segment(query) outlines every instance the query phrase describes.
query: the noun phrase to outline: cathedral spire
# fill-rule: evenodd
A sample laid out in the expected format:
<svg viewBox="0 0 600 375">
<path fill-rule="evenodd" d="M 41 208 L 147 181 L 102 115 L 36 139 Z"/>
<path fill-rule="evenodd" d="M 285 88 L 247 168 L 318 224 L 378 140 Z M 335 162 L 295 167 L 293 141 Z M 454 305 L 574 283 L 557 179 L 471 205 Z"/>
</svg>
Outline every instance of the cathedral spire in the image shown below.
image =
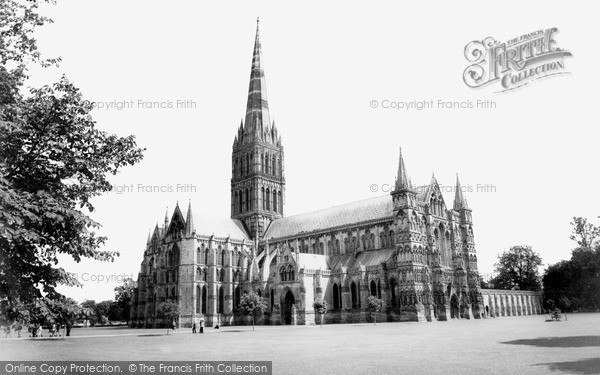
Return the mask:
<svg viewBox="0 0 600 375">
<path fill-rule="evenodd" d="M 252 61 L 249 87 L 245 121 L 244 127 L 249 137 L 256 136 L 257 132 L 263 130 L 259 128 L 260 124 L 264 129 L 268 129 L 271 123 L 269 113 L 265 77 L 262 62 L 262 51 L 259 33 L 259 20 L 257 17 L 257 26 Z"/>
<path fill-rule="evenodd" d="M 191 204 L 191 199 L 189 202 L 186 219 L 185 236 L 187 237 L 192 236 L 195 231 L 194 227 L 192 211 Z"/>
<path fill-rule="evenodd" d="M 457 173 L 456 183 L 455 194 L 454 205 L 454 209 L 466 209 L 468 208 L 467 203 L 463 195 L 462 188 L 459 179 L 458 175 Z"/>
<path fill-rule="evenodd" d="M 164 226 L 165 230 L 167 229 L 169 220 L 168 213 L 168 206 L 166 209 L 164 221 Z"/>
<path fill-rule="evenodd" d="M 396 179 L 395 186 L 395 190 L 403 190 L 412 189 L 412 187 L 410 181 L 407 176 L 406 169 L 405 167 L 401 148 L 400 149 L 399 154 L 399 158 L 398 173 Z"/>
</svg>

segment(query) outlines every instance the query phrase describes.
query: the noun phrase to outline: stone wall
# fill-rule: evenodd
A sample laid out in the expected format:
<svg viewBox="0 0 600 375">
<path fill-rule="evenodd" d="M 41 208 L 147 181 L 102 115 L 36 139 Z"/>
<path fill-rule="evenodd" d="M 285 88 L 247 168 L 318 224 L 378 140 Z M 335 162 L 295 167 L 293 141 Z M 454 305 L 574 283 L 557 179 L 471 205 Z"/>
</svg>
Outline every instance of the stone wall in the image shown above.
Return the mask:
<svg viewBox="0 0 600 375">
<path fill-rule="evenodd" d="M 483 299 L 484 311 L 487 317 L 495 317 L 514 316 L 540 314 L 543 312 L 542 307 L 542 297 L 541 292 L 537 291 L 507 290 L 489 289 L 482 289 L 481 292 Z"/>
</svg>

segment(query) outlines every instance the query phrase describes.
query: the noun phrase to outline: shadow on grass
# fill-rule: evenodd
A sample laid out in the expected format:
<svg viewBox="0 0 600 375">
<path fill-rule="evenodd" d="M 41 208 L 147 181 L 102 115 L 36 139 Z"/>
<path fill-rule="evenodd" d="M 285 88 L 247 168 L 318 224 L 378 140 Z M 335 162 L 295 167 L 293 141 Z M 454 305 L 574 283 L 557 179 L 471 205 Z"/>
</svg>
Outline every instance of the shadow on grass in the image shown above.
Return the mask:
<svg viewBox="0 0 600 375">
<path fill-rule="evenodd" d="M 600 374 L 600 358 L 590 358 L 588 359 L 582 359 L 577 361 L 561 362 L 548 363 L 538 364 L 539 365 L 544 365 L 548 366 L 551 371 L 558 371 L 576 374 L 582 374 L 586 375 L 591 374 Z"/>
<path fill-rule="evenodd" d="M 141 337 L 151 337 L 162 336 L 166 336 L 169 334 L 163 333 L 155 333 L 153 334 L 141 334 L 136 336 Z"/>
<path fill-rule="evenodd" d="M 571 347 L 600 347 L 600 336 L 572 336 L 568 337 L 548 337 L 532 339 L 522 339 L 504 342 L 502 344 L 523 345 L 528 345 L 540 347 L 560 347 L 564 348 Z"/>
</svg>

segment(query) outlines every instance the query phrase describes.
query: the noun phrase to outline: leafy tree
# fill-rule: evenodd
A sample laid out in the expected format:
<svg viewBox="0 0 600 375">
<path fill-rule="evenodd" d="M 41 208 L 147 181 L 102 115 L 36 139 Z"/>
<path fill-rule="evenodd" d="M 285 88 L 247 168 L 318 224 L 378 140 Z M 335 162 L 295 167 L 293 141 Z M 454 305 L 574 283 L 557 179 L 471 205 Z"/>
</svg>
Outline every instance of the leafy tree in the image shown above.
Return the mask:
<svg viewBox="0 0 600 375">
<path fill-rule="evenodd" d="M 120 312 L 120 316 L 119 320 L 124 320 L 128 325 L 130 316 L 130 305 L 132 298 L 133 292 L 137 285 L 137 284 L 133 279 L 129 278 L 125 278 L 122 284 L 118 286 L 114 289 L 115 293 L 115 300 Z"/>
<path fill-rule="evenodd" d="M 114 303 L 113 301 L 107 300 L 97 303 L 95 307 L 94 312 L 96 316 L 97 322 L 101 322 L 103 324 L 107 324 L 108 322 L 108 318 L 111 307 Z"/>
<path fill-rule="evenodd" d="M 81 305 L 84 310 L 84 314 L 83 314 L 82 318 L 88 321 L 90 326 L 95 326 L 98 321 L 98 319 L 96 313 L 96 302 L 93 300 L 85 300 Z"/>
<path fill-rule="evenodd" d="M 18 319 L 27 306 L 41 298 L 55 299 L 59 297 L 55 289 L 57 285 L 79 285 L 78 281 L 58 264 L 59 255 L 68 255 L 78 262 L 85 258 L 107 261 L 113 261 L 118 252 L 100 250 L 107 238 L 97 236 L 94 231 L 100 226 L 87 215 L 95 209 L 89 200 L 112 189 L 106 175 L 117 173 L 123 167 L 141 161 L 143 149 L 137 148 L 134 136 L 120 137 L 98 130 L 90 115 L 92 105 L 84 99 L 80 91 L 63 76 L 57 83 L 39 88 L 32 88 L 27 95 L 22 94 L 24 81 L 27 77 L 27 64 L 33 63 L 45 66 L 55 66 L 59 59 L 42 60 L 34 36 L 35 29 L 52 21 L 36 12 L 40 1 L 0 0 L 0 151 L 0 300 L 3 314 L 11 314 L 10 319 Z"/>
<path fill-rule="evenodd" d="M 567 308 L 576 310 L 583 309 L 588 309 L 595 310 L 600 308 L 600 249 L 593 250 L 588 248 L 578 248 L 572 251 L 571 260 L 565 260 L 549 266 L 545 272 L 543 277 L 544 293 L 547 298 L 555 300 L 561 309 Z M 569 301 L 569 306 L 564 306 L 561 302 L 563 297 Z"/>
<path fill-rule="evenodd" d="M 578 243 L 579 246 L 583 248 L 593 248 L 597 243 L 597 238 L 600 237 L 600 227 L 596 226 L 588 222 L 587 218 L 577 217 L 573 217 L 573 221 L 571 223 L 572 227 L 572 234 L 570 235 L 570 239 Z"/>
<path fill-rule="evenodd" d="M 118 322 L 122 321 L 123 313 L 123 311 L 117 302 L 112 302 L 109 309 L 108 314 L 108 320 L 114 322 Z"/>
<path fill-rule="evenodd" d="M 326 313 L 328 309 L 328 305 L 326 301 L 323 299 L 317 299 L 313 304 L 313 306 L 315 313 L 319 314 L 320 318 L 320 324 L 322 328 L 324 314 Z"/>
<path fill-rule="evenodd" d="M 263 313 L 263 311 L 267 309 L 267 304 L 263 298 L 253 291 L 248 292 L 250 293 L 244 293 L 241 297 L 239 305 L 239 308 L 245 316 L 246 315 L 251 316 L 252 318 L 253 332 L 255 328 L 255 317 Z"/>
<path fill-rule="evenodd" d="M 84 313 L 83 309 L 77 302 L 70 298 L 66 297 L 62 297 L 52 300 L 46 300 L 49 309 L 52 313 L 52 316 L 55 322 L 59 323 L 66 327 L 66 336 L 70 336 L 71 329 L 76 321 L 81 318 Z"/>
<path fill-rule="evenodd" d="M 174 323 L 179 316 L 179 307 L 177 303 L 171 300 L 167 300 L 169 301 L 164 302 L 159 305 L 157 313 L 159 317 L 163 319 L 167 328 L 167 334 L 169 334 L 169 330 L 172 323 L 174 328 Z"/>
<path fill-rule="evenodd" d="M 498 257 L 498 261 L 495 265 L 495 270 L 498 275 L 489 281 L 495 288 L 500 289 L 541 290 L 540 278 L 538 274 L 538 269 L 542 264 L 542 260 L 538 253 L 534 252 L 530 246 L 513 246 Z"/>
<path fill-rule="evenodd" d="M 385 308 L 385 302 L 381 299 L 380 299 L 375 296 L 369 296 L 367 300 L 367 309 L 371 314 L 374 320 L 374 325 L 376 325 L 376 314 L 373 313 L 377 313 L 381 311 Z"/>
</svg>

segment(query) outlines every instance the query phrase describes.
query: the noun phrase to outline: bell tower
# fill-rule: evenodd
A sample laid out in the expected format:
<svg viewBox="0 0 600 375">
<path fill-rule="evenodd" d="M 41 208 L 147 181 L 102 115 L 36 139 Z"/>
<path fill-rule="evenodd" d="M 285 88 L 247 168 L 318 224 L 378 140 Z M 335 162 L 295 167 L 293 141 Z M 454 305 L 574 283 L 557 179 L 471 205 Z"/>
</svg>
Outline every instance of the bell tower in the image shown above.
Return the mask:
<svg viewBox="0 0 600 375">
<path fill-rule="evenodd" d="M 253 53 L 245 119 L 241 121 L 233 144 L 232 159 L 231 202 L 231 217 L 243 221 L 253 239 L 261 238 L 271 221 L 283 216 L 285 188 L 284 169 L 284 152 L 280 136 L 274 122 L 270 117 L 264 71 L 262 65 L 262 52 L 259 35 L 259 21 L 257 18 L 257 27 Z"/>
</svg>

